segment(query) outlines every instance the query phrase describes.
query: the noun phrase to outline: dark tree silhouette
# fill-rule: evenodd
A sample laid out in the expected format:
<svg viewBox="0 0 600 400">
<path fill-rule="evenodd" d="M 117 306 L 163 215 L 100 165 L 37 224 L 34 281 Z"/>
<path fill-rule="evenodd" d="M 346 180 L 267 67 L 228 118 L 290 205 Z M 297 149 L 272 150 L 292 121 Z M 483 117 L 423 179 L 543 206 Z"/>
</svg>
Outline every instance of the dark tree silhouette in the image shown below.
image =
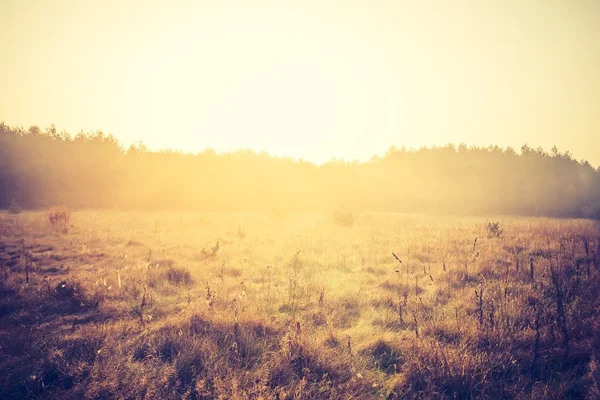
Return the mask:
<svg viewBox="0 0 600 400">
<path fill-rule="evenodd" d="M 487 147 L 468 147 L 464 144 L 411 150 L 391 148 L 383 157 L 374 157 L 366 163 L 332 161 L 320 166 L 307 162 L 255 153 L 247 149 L 218 155 L 212 148 L 196 155 L 170 151 L 152 152 L 141 142 L 124 149 L 113 136 L 99 132 L 70 135 L 63 131 L 59 133 L 54 125 L 44 131 L 34 125 L 27 130 L 0 123 L 0 207 L 6 208 L 13 200 L 25 208 L 43 208 L 55 205 L 64 205 L 74 208 L 156 208 L 210 211 L 284 211 L 329 209 L 342 204 L 347 208 L 355 210 L 466 214 L 508 214 L 600 218 L 600 169 L 595 169 L 586 161 L 576 161 L 568 151 L 561 153 L 555 146 L 550 153 L 524 145 L 518 153 L 511 148 Z"/>
</svg>

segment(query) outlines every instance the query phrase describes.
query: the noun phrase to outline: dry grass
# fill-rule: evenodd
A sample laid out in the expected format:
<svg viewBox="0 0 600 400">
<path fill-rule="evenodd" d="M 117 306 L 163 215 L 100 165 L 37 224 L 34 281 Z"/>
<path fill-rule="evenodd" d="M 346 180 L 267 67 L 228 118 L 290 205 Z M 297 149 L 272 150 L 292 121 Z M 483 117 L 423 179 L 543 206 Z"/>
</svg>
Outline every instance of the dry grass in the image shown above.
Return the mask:
<svg viewBox="0 0 600 400">
<path fill-rule="evenodd" d="M 486 220 L 470 218 L 459 219 L 387 214 L 355 214 L 352 227 L 340 225 L 327 214 L 288 214 L 285 219 L 255 214 L 216 214 L 97 212 L 73 212 L 68 234 L 56 236 L 43 212 L 0 216 L 0 371 L 1 398 L 220 398 L 224 399 L 399 398 L 439 399 L 500 398 L 528 399 L 597 398 L 600 385 L 598 362 L 600 343 L 600 234 L 597 223 L 583 220 L 499 219 L 500 235 L 489 235 Z"/>
</svg>

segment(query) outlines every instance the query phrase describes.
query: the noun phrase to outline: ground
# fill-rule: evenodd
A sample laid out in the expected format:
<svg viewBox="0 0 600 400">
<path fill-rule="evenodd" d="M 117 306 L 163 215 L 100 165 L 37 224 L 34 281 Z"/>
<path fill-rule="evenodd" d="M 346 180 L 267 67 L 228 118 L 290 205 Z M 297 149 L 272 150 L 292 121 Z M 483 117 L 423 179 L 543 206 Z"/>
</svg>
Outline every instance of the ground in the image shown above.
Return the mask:
<svg viewBox="0 0 600 400">
<path fill-rule="evenodd" d="M 0 398 L 192 398 L 255 399 L 326 398 L 459 398 L 596 398 L 600 397 L 598 358 L 600 346 L 600 231 L 596 221 L 525 218 L 442 217 L 379 213 L 348 213 L 341 219 L 327 213 L 219 214 L 170 212 L 73 211 L 67 232 L 50 227 L 48 212 L 0 213 Z"/>
</svg>

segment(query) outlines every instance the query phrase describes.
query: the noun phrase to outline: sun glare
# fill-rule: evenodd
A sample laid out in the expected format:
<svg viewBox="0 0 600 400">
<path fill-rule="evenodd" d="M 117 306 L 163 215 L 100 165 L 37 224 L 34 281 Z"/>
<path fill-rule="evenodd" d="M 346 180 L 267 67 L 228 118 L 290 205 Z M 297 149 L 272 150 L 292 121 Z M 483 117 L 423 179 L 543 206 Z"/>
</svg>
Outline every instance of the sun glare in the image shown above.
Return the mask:
<svg viewBox="0 0 600 400">
<path fill-rule="evenodd" d="M 210 147 L 222 152 L 243 148 L 323 162 L 333 157 L 364 160 L 385 153 L 391 145 L 416 147 L 465 142 L 469 145 L 533 146 L 569 148 L 575 156 L 599 164 L 600 135 L 596 135 L 600 86 L 597 45 L 598 33 L 594 3 L 530 2 L 507 5 L 468 1 L 455 5 L 396 1 L 362 2 L 241 2 L 138 1 L 90 3 L 68 0 L 50 3 L 5 2 L 0 5 L 2 48 L 11 55 L 3 65 L 0 85 L 15 95 L 0 97 L 0 108 L 12 124 L 54 125 L 72 132 L 101 130 L 115 134 L 125 145 L 142 140 L 152 149 L 171 148 L 195 153 Z M 571 128 L 578 141 L 572 142 L 562 133 Z"/>
</svg>

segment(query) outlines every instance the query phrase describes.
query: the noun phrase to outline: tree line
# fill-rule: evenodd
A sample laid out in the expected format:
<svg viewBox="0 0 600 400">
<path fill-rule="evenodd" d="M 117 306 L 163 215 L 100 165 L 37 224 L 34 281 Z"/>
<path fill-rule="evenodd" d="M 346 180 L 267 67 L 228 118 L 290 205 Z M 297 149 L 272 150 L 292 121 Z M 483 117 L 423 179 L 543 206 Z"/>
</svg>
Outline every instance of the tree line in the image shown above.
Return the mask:
<svg viewBox="0 0 600 400">
<path fill-rule="evenodd" d="M 549 152 L 524 145 L 518 152 L 511 148 L 450 145 L 413 150 L 390 148 L 386 154 L 362 163 L 333 160 L 322 165 L 245 150 L 219 154 L 210 149 L 194 154 L 166 150 L 153 152 L 140 143 L 124 148 L 114 136 L 96 132 L 71 135 L 52 126 L 43 130 L 35 126 L 28 128 L 12 127 L 2 122 L 0 126 L 0 209 L 14 202 L 29 210 L 59 205 L 75 208 L 173 209 L 203 211 L 270 211 L 279 212 L 328 210 L 342 206 L 349 210 L 483 215 L 490 214 L 600 218 L 600 168 L 596 169 L 586 161 L 576 161 L 569 152 L 561 152 L 555 147 Z"/>
</svg>

